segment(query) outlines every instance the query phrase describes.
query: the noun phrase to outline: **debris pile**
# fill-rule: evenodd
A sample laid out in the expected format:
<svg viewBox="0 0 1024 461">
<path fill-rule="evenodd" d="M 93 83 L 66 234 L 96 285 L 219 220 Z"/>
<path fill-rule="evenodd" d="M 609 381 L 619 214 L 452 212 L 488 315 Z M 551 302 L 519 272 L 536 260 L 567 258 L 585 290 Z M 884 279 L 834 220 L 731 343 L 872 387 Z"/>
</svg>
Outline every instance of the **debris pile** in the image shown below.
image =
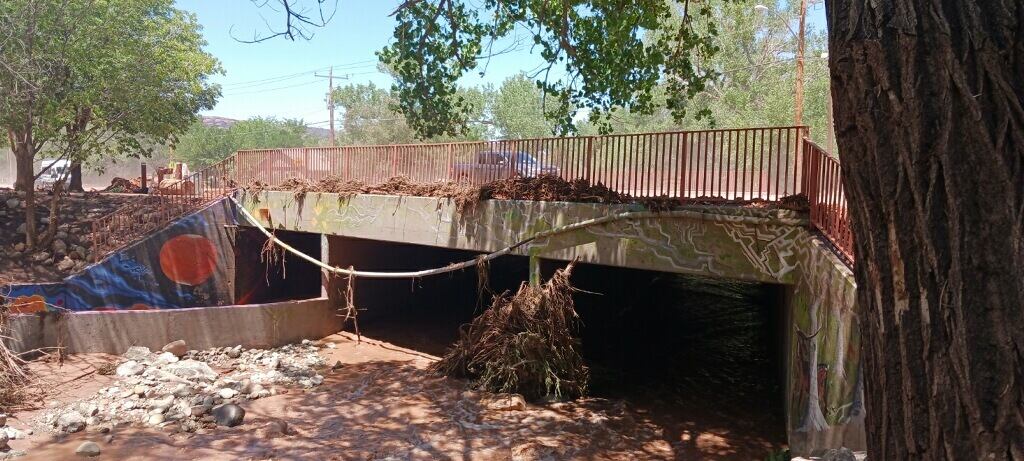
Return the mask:
<svg viewBox="0 0 1024 461">
<path fill-rule="evenodd" d="M 269 189 L 291 191 L 300 199 L 310 192 L 318 192 L 333 193 L 347 197 L 359 194 L 372 194 L 414 196 L 447 198 L 454 201 L 458 210 L 465 210 L 470 209 L 481 200 L 481 188 L 465 183 L 452 182 L 416 183 L 403 176 L 393 177 L 382 183 L 374 185 L 368 185 L 359 180 L 345 180 L 338 176 L 328 176 L 318 181 L 313 181 L 301 178 L 289 178 L 276 187 L 271 187 L 258 181 L 254 181 L 246 188 L 254 194 Z"/>
<path fill-rule="evenodd" d="M 111 180 L 111 184 L 102 190 L 102 192 L 117 193 L 144 193 L 147 191 L 141 186 L 142 178 L 138 177 L 134 179 L 128 179 L 120 177 L 116 177 Z"/>
<path fill-rule="evenodd" d="M 114 372 L 119 378 L 115 384 L 101 389 L 94 395 L 84 400 L 44 412 L 39 422 L 59 433 L 75 433 L 88 427 L 104 434 L 120 424 L 141 424 L 162 428 L 174 425 L 183 432 L 193 432 L 203 427 L 234 426 L 243 423 L 245 412 L 238 404 L 276 394 L 286 387 L 312 388 L 321 384 L 324 378 L 317 372 L 326 366 L 314 342 L 304 340 L 302 344 L 288 345 L 273 349 L 244 349 L 240 346 L 198 351 L 188 350 L 181 340 L 168 344 L 163 351 L 154 352 L 145 347 L 134 346 L 124 353 Z"/>
<path fill-rule="evenodd" d="M 450 376 L 471 378 L 481 390 L 499 393 L 517 393 L 531 399 L 572 399 L 586 395 L 589 372 L 578 350 L 578 342 L 574 335 L 578 320 L 572 298 L 573 289 L 568 281 L 575 263 L 570 263 L 567 267 L 556 272 L 552 278 L 542 286 L 522 285 L 514 296 L 505 294 L 496 298 L 492 306 L 462 329 L 459 339 L 443 358 L 431 366 L 431 370 Z"/>
</svg>

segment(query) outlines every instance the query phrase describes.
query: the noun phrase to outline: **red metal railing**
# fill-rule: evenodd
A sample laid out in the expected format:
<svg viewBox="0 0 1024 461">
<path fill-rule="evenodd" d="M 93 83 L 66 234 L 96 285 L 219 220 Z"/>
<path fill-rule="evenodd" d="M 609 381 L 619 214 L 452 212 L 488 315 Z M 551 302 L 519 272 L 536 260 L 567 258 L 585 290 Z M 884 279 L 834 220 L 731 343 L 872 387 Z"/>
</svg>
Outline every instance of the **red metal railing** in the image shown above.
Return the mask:
<svg viewBox="0 0 1024 461">
<path fill-rule="evenodd" d="M 804 127 L 765 128 L 693 131 L 578 137 L 404 145 L 386 145 L 246 150 L 237 152 L 237 183 L 244 184 L 257 180 L 269 185 L 276 185 L 289 178 L 321 179 L 330 176 L 374 184 L 399 175 L 416 182 L 463 181 L 482 183 L 518 175 L 555 174 L 569 180 L 584 179 L 636 197 L 711 197 L 774 200 L 803 190 L 801 140 L 806 131 Z"/>
<path fill-rule="evenodd" d="M 233 156 L 180 179 L 165 179 L 163 184 L 152 184 L 150 194 L 127 204 L 92 223 L 92 260 L 97 261 L 107 254 L 137 240 L 141 236 L 161 228 L 173 220 L 228 194 L 235 189 L 235 157 Z"/>
<path fill-rule="evenodd" d="M 848 262 L 853 263 L 853 245 L 838 161 L 808 139 L 806 127 L 777 127 L 535 139 L 424 144 L 295 148 L 244 150 L 219 163 L 171 184 L 155 185 L 153 194 L 130 204 L 93 223 L 93 256 L 97 259 L 176 218 L 255 180 L 274 186 L 292 177 L 316 181 L 329 176 L 375 184 L 396 176 L 404 176 L 415 182 L 464 181 L 480 184 L 503 178 L 553 173 L 567 180 L 583 179 L 635 197 L 716 198 L 775 201 L 790 195 L 806 193 L 810 204 L 812 225 L 821 231 Z"/>
<path fill-rule="evenodd" d="M 810 205 L 810 216 L 812 225 L 816 228 L 834 245 L 836 250 L 852 264 L 854 262 L 853 237 L 848 215 L 848 207 L 844 189 L 841 179 L 841 166 L 839 161 L 809 139 L 803 138 L 803 152 L 806 157 L 808 182 L 807 180 L 806 191 Z"/>
</svg>

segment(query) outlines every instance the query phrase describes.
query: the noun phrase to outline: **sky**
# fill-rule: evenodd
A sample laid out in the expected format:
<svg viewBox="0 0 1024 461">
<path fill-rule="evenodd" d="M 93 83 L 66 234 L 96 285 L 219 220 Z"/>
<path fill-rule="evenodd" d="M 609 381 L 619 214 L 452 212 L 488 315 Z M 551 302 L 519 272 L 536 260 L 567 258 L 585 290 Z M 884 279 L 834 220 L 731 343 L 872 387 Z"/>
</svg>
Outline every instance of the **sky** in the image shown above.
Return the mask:
<svg viewBox="0 0 1024 461">
<path fill-rule="evenodd" d="M 213 77 L 213 81 L 222 85 L 222 96 L 217 105 L 202 114 L 239 119 L 261 116 L 303 119 L 308 125 L 327 128 L 329 116 L 325 101 L 329 79 L 314 76 L 327 74 L 330 67 L 334 65 L 335 85 L 372 82 L 380 86 L 390 87 L 391 77 L 378 71 L 375 53 L 390 42 L 395 23 L 390 14 L 400 4 L 401 0 L 339 0 L 337 12 L 324 28 L 312 29 L 312 39 L 292 41 L 279 37 L 258 43 L 244 43 L 256 34 L 267 36 L 271 30 L 282 30 L 283 13 L 272 11 L 269 5 L 260 9 L 250 0 L 176 0 L 178 7 L 196 14 L 208 44 L 206 49 L 220 60 L 226 74 Z M 528 47 L 510 39 L 494 45 L 495 50 L 512 50 L 491 59 L 482 77 L 477 72 L 466 76 L 460 83 L 467 86 L 490 84 L 498 85 L 510 75 L 535 70 L 542 62 Z M 824 4 L 819 2 L 809 8 L 808 21 L 813 28 L 824 29 Z"/>
</svg>

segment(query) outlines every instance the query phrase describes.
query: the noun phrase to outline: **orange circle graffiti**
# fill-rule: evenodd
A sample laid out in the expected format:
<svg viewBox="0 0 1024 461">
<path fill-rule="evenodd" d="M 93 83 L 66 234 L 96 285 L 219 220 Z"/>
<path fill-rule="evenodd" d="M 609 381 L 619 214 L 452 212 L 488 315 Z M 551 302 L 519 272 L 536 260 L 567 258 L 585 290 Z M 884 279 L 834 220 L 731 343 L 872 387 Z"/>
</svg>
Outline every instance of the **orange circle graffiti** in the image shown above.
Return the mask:
<svg viewBox="0 0 1024 461">
<path fill-rule="evenodd" d="M 214 273 L 218 260 L 215 247 L 207 238 L 196 234 L 185 234 L 173 238 L 164 243 L 159 254 L 161 268 L 165 276 L 179 284 L 195 286 L 204 282 Z"/>
</svg>

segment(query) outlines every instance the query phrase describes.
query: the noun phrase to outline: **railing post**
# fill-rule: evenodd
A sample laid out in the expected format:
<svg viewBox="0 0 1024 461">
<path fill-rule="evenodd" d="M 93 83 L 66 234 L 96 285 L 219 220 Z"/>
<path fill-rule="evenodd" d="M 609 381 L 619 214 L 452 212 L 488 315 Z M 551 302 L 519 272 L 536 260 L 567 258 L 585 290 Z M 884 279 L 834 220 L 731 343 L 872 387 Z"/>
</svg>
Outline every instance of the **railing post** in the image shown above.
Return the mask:
<svg viewBox="0 0 1024 461">
<path fill-rule="evenodd" d="M 592 176 L 593 172 L 593 136 L 588 136 L 586 140 L 586 149 L 585 178 L 589 184 L 593 185 L 594 181 Z"/>
</svg>

